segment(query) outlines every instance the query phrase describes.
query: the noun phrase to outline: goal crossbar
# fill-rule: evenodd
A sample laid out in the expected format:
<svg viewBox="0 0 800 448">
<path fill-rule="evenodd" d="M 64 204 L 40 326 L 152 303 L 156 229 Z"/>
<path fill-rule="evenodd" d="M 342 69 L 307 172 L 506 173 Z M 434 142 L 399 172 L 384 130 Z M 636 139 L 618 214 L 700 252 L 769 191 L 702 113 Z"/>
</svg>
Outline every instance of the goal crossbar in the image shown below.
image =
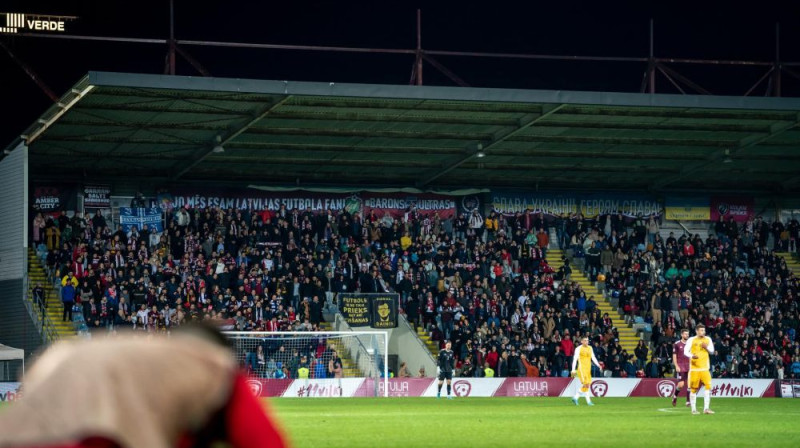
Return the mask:
<svg viewBox="0 0 800 448">
<path fill-rule="evenodd" d="M 222 333 L 232 341 L 252 340 L 251 341 L 272 339 L 289 341 L 293 340 L 310 340 L 322 338 L 340 340 L 352 339 L 356 342 L 343 346 L 350 352 L 345 355 L 356 361 L 356 366 L 362 374 L 366 373 L 366 377 L 374 378 L 375 396 L 381 395 L 387 397 L 389 392 L 388 381 L 389 376 L 388 337 L 388 332 L 377 330 L 368 330 L 366 331 L 282 331 L 274 332 L 252 331 L 226 331 Z M 382 392 L 379 387 L 379 383 L 383 383 Z"/>
</svg>

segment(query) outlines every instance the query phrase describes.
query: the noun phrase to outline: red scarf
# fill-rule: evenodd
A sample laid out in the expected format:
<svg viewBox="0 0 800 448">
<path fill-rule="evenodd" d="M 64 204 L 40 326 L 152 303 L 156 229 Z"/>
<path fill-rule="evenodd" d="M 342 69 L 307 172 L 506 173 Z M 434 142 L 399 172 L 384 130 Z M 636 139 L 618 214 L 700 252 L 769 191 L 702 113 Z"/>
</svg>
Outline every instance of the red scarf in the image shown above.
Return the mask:
<svg viewBox="0 0 800 448">
<path fill-rule="evenodd" d="M 83 263 L 75 261 L 72 265 L 72 270 L 76 278 L 83 278 L 85 275 L 84 266 L 83 268 Z"/>
</svg>

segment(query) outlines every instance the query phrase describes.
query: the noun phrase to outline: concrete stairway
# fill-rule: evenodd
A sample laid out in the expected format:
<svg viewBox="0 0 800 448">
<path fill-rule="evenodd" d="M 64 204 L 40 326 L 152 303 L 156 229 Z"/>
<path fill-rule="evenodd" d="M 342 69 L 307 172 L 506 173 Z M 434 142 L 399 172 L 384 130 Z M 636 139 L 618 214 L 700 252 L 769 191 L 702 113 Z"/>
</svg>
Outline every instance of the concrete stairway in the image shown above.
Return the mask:
<svg viewBox="0 0 800 448">
<path fill-rule="evenodd" d="M 63 306 L 58 294 L 58 290 L 47 280 L 47 276 L 34 249 L 29 248 L 28 257 L 28 272 L 29 282 L 28 299 L 32 304 L 34 309 L 39 314 L 39 307 L 33 298 L 32 290 L 38 283 L 44 288 L 46 301 L 46 315 L 52 322 L 58 338 L 75 336 L 76 332 L 72 322 L 62 322 L 63 310 Z"/>
<path fill-rule="evenodd" d="M 421 325 L 416 327 L 417 336 L 425 345 L 428 349 L 435 359 L 438 359 L 439 350 L 439 346 L 436 342 L 431 339 L 429 334 L 425 330 Z"/>
<path fill-rule="evenodd" d="M 619 334 L 620 345 L 632 356 L 640 338 L 636 332 L 630 325 L 626 324 L 621 314 L 605 297 L 603 293 L 599 291 L 594 281 L 587 278 L 585 273 L 572 263 L 569 265 L 572 269 L 571 280 L 575 282 L 586 292 L 587 298 L 593 296 L 601 313 L 608 313 L 617 329 Z M 564 254 L 562 250 L 558 249 L 548 249 L 547 254 L 547 260 L 551 267 L 556 271 L 564 264 L 562 258 Z"/>
<path fill-rule="evenodd" d="M 792 272 L 795 276 L 800 277 L 800 259 L 794 254 L 787 252 L 776 252 L 775 255 L 779 256 L 785 259 L 787 266 Z"/>
</svg>

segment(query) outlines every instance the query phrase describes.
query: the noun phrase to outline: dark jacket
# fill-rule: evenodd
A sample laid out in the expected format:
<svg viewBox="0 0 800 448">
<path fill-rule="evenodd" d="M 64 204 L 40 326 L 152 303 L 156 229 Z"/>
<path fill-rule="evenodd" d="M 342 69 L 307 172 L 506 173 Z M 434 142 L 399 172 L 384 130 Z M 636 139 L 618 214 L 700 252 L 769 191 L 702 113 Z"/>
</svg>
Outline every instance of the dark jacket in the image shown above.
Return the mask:
<svg viewBox="0 0 800 448">
<path fill-rule="evenodd" d="M 75 301 L 76 290 L 73 285 L 68 284 L 62 288 L 61 293 L 61 298 L 63 303 L 70 303 Z"/>
<path fill-rule="evenodd" d="M 496 376 L 498 377 L 502 377 L 504 378 L 509 376 L 509 365 L 508 360 L 506 360 L 501 357 L 498 362 L 497 367 Z"/>
</svg>

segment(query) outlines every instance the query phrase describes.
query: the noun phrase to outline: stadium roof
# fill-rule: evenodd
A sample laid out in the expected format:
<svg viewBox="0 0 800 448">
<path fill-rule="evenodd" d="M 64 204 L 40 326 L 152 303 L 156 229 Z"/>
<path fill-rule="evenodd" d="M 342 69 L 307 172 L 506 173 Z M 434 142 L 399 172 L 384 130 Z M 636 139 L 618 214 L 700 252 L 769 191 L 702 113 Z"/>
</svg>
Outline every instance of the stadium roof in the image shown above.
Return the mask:
<svg viewBox="0 0 800 448">
<path fill-rule="evenodd" d="M 109 181 L 145 177 L 157 185 L 209 181 L 278 186 L 316 186 L 413 187 L 429 189 L 521 187 L 551 189 L 718 190 L 777 192 L 800 192 L 800 99 L 614 93 L 297 82 L 90 72 L 21 136 L 29 142 L 32 178 L 81 178 Z"/>
</svg>

